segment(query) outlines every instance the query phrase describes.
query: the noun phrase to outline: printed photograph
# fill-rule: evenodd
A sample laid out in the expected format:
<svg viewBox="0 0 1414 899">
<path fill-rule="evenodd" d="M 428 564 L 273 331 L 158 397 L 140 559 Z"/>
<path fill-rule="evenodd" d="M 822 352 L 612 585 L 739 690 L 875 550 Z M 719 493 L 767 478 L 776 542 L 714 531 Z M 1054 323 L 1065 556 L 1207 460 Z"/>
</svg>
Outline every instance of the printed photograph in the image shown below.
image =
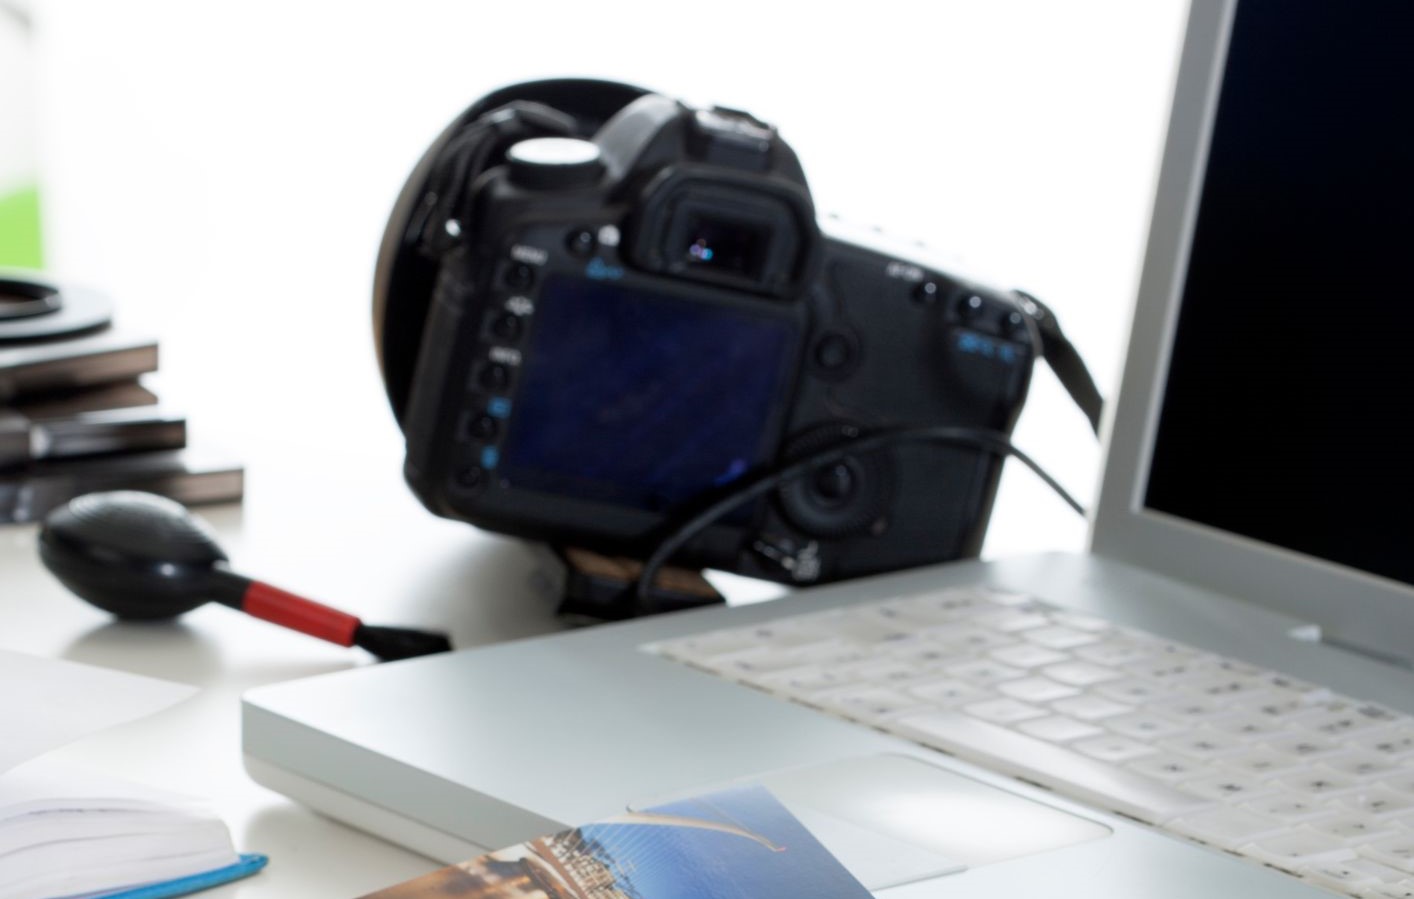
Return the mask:
<svg viewBox="0 0 1414 899">
<path fill-rule="evenodd" d="M 759 899 L 763 897 L 810 896 L 814 899 L 867 899 L 870 895 L 766 789 L 749 786 L 701 796 L 643 811 L 631 812 L 508 848 L 369 895 L 363 899 L 426 899 L 430 897 L 464 897 L 468 899 Z"/>
</svg>

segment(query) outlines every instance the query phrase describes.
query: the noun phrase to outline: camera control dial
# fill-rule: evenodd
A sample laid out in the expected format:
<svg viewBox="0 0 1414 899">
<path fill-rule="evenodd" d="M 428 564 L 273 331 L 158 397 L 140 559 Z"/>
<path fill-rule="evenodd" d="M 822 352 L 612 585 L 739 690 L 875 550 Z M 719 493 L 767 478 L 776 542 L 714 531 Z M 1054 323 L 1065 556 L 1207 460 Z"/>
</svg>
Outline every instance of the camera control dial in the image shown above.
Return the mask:
<svg viewBox="0 0 1414 899">
<path fill-rule="evenodd" d="M 538 190 L 561 190 L 591 187 L 598 182 L 605 169 L 598 145 L 588 140 L 556 137 L 538 137 L 514 143 L 506 152 L 510 181 L 517 186 Z"/>
</svg>

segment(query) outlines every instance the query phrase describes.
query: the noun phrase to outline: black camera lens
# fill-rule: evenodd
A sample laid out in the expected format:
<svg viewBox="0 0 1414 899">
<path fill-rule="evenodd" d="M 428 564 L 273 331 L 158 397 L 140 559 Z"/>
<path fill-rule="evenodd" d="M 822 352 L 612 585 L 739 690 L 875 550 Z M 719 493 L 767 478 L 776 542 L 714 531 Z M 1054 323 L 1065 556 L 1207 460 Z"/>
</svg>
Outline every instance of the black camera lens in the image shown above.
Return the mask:
<svg viewBox="0 0 1414 899">
<path fill-rule="evenodd" d="M 683 260 L 689 267 L 730 272 L 750 278 L 758 277 L 766 254 L 768 235 L 763 229 L 728 220 L 699 215 L 694 217 L 688 233 L 689 241 L 683 251 Z"/>
</svg>

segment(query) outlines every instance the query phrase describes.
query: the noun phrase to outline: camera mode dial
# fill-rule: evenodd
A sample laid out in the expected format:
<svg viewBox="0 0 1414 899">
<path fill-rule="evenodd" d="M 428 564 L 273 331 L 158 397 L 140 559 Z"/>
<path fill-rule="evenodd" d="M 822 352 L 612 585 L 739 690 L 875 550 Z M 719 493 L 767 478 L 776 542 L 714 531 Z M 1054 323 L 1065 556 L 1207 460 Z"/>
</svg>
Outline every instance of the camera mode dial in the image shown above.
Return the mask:
<svg viewBox="0 0 1414 899">
<path fill-rule="evenodd" d="M 592 187 L 598 182 L 605 169 L 598 145 L 588 140 L 556 137 L 539 137 L 517 142 L 508 149 L 506 155 L 511 183 L 521 187 L 538 190 L 561 190 Z"/>
</svg>

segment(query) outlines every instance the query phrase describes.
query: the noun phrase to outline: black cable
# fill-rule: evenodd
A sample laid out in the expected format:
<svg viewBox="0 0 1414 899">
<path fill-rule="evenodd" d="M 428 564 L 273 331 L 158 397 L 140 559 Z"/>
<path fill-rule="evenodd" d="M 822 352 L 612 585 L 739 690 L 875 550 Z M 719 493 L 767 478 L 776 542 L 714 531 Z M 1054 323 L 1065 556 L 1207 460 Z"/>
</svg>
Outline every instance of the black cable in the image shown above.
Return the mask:
<svg viewBox="0 0 1414 899">
<path fill-rule="evenodd" d="M 658 571 L 673 554 L 705 528 L 739 506 L 815 469 L 849 457 L 904 443 L 931 443 L 966 446 L 1017 459 L 1034 472 L 1080 515 L 1085 515 L 1085 509 L 1070 493 L 1032 459 L 1014 445 L 1006 433 L 982 428 L 933 425 L 891 428 L 868 433 L 844 443 L 831 445 L 796 459 L 788 460 L 761 472 L 738 486 L 729 493 L 669 529 L 648 558 L 632 588 L 633 598 L 641 609 L 645 606 Z"/>
</svg>

